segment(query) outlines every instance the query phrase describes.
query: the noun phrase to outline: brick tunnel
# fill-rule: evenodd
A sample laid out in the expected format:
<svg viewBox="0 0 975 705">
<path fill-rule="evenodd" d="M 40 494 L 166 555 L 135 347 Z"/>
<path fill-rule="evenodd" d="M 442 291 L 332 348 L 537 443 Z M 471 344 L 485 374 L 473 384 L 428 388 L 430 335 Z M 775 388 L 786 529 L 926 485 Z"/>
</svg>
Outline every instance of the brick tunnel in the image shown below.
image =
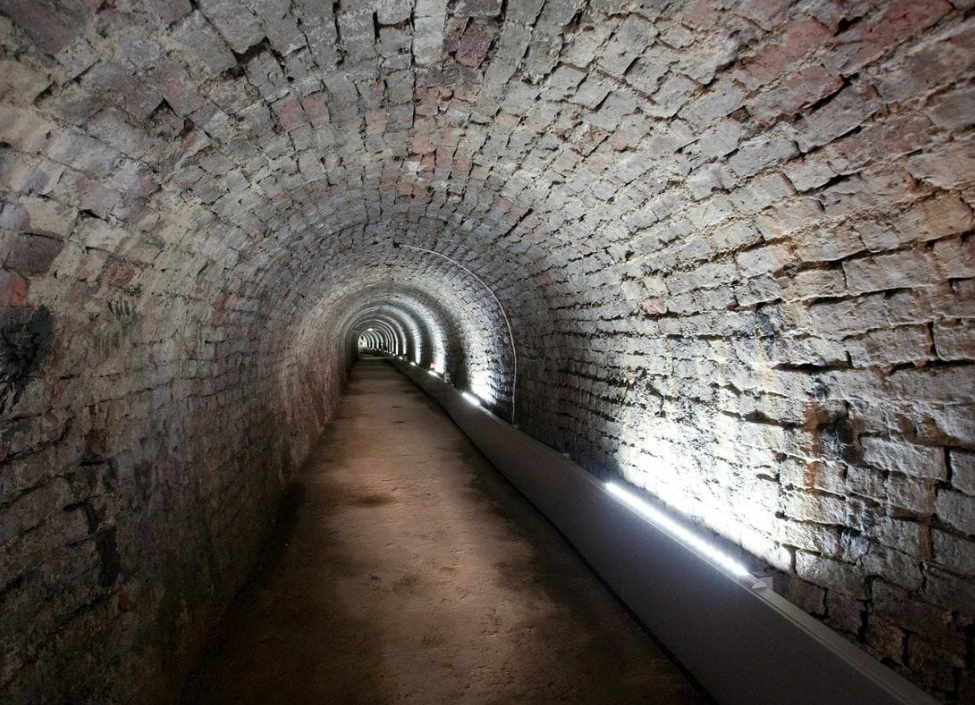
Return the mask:
<svg viewBox="0 0 975 705">
<path fill-rule="evenodd" d="M 615 478 L 646 494 L 774 578 L 775 591 L 943 702 L 975 703 L 975 113 L 975 4 L 970 0 L 741 0 L 0 0 L 0 701 L 7 703 L 142 703 L 171 699 L 270 535 L 282 496 L 331 420 L 363 344 L 439 372 L 499 416 L 601 478 Z"/>
</svg>

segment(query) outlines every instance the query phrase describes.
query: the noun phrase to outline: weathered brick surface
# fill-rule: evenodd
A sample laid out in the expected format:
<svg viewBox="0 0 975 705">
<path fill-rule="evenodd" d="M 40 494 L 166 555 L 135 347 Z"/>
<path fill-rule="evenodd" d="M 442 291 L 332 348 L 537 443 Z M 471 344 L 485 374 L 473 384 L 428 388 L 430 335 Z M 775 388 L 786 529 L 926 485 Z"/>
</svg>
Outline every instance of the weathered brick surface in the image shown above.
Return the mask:
<svg viewBox="0 0 975 705">
<path fill-rule="evenodd" d="M 366 0 L 354 3 L 211 0 L 61 3 L 0 1 L 0 617 L 0 701 L 151 702 L 171 691 L 265 535 L 282 488 L 331 412 L 361 331 L 379 325 L 418 364 L 443 370 L 506 417 L 515 392 L 519 425 L 600 475 L 619 474 L 774 569 L 787 596 L 948 702 L 973 698 L 971 579 L 975 576 L 975 338 L 973 90 L 975 25 L 970 1 L 675 3 L 667 7 L 614 0 Z M 501 300 L 517 341 L 518 376 L 504 318 L 488 288 Z"/>
</svg>

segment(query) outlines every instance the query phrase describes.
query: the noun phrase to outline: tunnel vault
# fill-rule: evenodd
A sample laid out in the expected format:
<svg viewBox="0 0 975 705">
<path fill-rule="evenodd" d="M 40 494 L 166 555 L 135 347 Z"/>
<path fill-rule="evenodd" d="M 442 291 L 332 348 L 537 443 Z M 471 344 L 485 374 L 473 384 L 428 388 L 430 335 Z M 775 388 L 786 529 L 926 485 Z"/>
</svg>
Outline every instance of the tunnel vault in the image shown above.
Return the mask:
<svg viewBox="0 0 975 705">
<path fill-rule="evenodd" d="M 266 537 L 283 489 L 334 410 L 364 327 L 383 320 L 418 365 L 440 369 L 507 419 L 515 395 L 519 427 L 600 475 L 617 476 L 653 495 L 775 573 L 782 594 L 947 702 L 974 700 L 975 546 L 975 254 L 972 243 L 975 160 L 975 20 L 969 0 L 743 2 L 595 0 L 0 0 L 0 617 L 0 698 L 5 702 L 150 702 L 172 693 Z"/>
</svg>

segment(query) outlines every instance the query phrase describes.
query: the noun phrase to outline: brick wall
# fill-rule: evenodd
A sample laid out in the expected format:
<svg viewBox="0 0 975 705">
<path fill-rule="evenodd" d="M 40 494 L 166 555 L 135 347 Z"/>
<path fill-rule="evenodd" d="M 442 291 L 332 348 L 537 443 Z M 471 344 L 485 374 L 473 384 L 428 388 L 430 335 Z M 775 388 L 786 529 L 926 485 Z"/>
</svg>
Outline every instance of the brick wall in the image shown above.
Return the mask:
<svg viewBox="0 0 975 705">
<path fill-rule="evenodd" d="M 510 414 L 514 358 L 494 291 L 511 321 L 517 346 L 516 423 L 598 474 L 618 474 L 692 518 L 729 545 L 780 571 L 779 587 L 790 599 L 946 701 L 975 702 L 975 377 L 973 207 L 975 200 L 975 21 L 970 0 L 744 2 L 601 0 L 393 0 L 329 3 L 307 0 L 90 0 L 84 3 L 0 0 L 0 617 L 0 700 L 116 703 L 159 700 L 172 689 L 267 533 L 280 491 L 333 411 L 355 348 L 356 328 L 384 315 L 409 330 L 424 366 L 441 356 L 455 382 L 474 384 L 502 417 Z M 453 262 L 395 244 L 434 250 Z"/>
</svg>

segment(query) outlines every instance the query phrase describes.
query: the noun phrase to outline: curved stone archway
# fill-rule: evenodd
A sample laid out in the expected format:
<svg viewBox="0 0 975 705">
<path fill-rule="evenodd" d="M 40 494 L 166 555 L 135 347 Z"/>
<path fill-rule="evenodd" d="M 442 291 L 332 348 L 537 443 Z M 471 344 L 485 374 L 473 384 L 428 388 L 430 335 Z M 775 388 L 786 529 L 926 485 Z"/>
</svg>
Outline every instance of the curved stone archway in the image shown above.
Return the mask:
<svg viewBox="0 0 975 705">
<path fill-rule="evenodd" d="M 12 628 L 0 654 L 0 700 L 152 702 L 171 692 L 266 536 L 282 491 L 335 409 L 363 324 L 385 320 L 417 364 L 438 367 L 527 432 L 601 475 L 618 474 L 775 572 L 783 594 L 944 700 L 975 698 L 971 635 L 975 550 L 975 254 L 972 243 L 975 190 L 975 17 L 969 0 L 738 2 L 606 0 L 0 0 L 0 613 Z M 85 655 L 95 637 L 107 650 L 96 670 Z"/>
</svg>

